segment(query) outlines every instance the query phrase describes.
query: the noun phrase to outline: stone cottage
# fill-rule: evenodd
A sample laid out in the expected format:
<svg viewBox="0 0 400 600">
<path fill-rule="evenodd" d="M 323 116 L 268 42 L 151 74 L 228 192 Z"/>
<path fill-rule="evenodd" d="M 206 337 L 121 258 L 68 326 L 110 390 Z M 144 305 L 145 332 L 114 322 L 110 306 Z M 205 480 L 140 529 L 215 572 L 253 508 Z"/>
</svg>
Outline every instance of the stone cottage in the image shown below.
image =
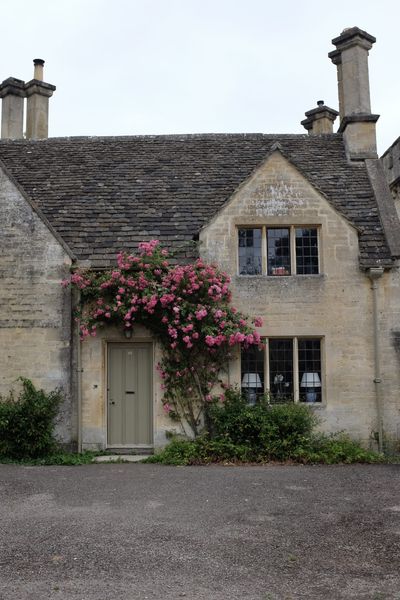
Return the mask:
<svg viewBox="0 0 400 600">
<path fill-rule="evenodd" d="M 229 382 L 241 386 L 251 402 L 268 389 L 275 401 L 307 402 L 317 412 L 326 431 L 345 430 L 368 444 L 372 439 L 400 439 L 400 224 L 388 184 L 395 181 L 387 154 L 381 162 L 377 157 L 375 127 L 378 116 L 371 113 L 368 74 L 368 53 L 376 38 L 354 26 L 332 41 L 336 48 L 329 55 L 338 70 L 339 113 L 319 101 L 302 122 L 308 135 L 237 134 L 161 136 L 48 138 L 48 104 L 55 87 L 43 81 L 43 61 L 36 59 L 34 79 L 28 83 L 11 77 L 0 85 L 2 104 L 2 138 L 0 142 L 0 280 L 0 393 L 7 393 L 21 374 L 48 390 L 62 386 L 66 397 L 58 429 L 64 442 L 83 448 L 125 448 L 150 450 L 165 443 L 165 432 L 174 426 L 162 411 L 162 390 L 155 366 L 161 353 L 158 345 L 143 327 L 136 326 L 131 339 L 115 328 L 103 328 L 99 336 L 80 343 L 71 315 L 72 293 L 59 284 L 75 265 L 102 269 L 114 265 L 118 250 L 134 250 L 140 241 L 154 239 L 190 260 L 193 254 L 191 242 L 197 241 L 200 255 L 208 261 L 215 261 L 231 275 L 234 304 L 248 314 L 265 317 L 261 334 L 266 340 L 265 350 L 247 350 L 230 362 Z M 333 134 L 333 122 L 339 114 L 339 130 Z M 27 140 L 23 138 L 25 104 Z"/>
</svg>

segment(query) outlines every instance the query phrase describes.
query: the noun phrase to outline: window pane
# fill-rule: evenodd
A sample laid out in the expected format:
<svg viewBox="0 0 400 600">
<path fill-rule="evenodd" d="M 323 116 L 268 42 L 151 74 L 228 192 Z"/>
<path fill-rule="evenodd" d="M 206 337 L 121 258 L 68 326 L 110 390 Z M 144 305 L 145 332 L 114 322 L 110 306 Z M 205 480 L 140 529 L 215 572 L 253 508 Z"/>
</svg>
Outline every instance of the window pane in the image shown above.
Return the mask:
<svg viewBox="0 0 400 600">
<path fill-rule="evenodd" d="M 300 396 L 300 401 L 305 402 L 321 402 L 322 398 L 321 375 L 321 344 L 319 339 L 299 339 L 298 344 L 299 372 Z"/>
<path fill-rule="evenodd" d="M 262 255 L 261 251 L 262 235 L 262 231 L 261 227 L 256 229 L 240 229 L 238 233 L 239 235 L 239 275 L 257 275 L 262 273 Z"/>
<path fill-rule="evenodd" d="M 276 402 L 287 402 L 293 400 L 293 340 L 289 339 L 269 339 L 269 361 L 270 383 L 271 401 Z"/>
<path fill-rule="evenodd" d="M 316 228 L 296 228 L 296 268 L 297 274 L 318 274 L 318 232 Z"/>
<path fill-rule="evenodd" d="M 242 348 L 241 361 L 241 385 L 242 391 L 247 397 L 250 404 L 254 404 L 257 400 L 264 392 L 264 350 L 257 347 L 251 347 L 247 349 Z"/>
<path fill-rule="evenodd" d="M 290 242 L 289 229 L 267 229 L 267 244 L 268 266 L 268 275 L 276 276 L 287 275 L 291 275 L 290 258 Z"/>
</svg>

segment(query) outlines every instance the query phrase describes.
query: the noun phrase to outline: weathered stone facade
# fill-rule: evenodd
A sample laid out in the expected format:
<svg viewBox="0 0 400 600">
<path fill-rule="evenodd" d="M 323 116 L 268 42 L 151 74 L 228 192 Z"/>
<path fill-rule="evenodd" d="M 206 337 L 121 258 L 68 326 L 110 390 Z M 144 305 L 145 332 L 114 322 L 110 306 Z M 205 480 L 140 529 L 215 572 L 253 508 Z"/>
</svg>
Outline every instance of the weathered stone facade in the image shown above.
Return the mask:
<svg viewBox="0 0 400 600">
<path fill-rule="evenodd" d="M 70 292 L 63 289 L 60 283 L 70 272 L 71 258 L 66 250 L 4 171 L 0 167 L 0 220 L 2 227 L 0 242 L 0 394 L 7 394 L 11 388 L 18 388 L 17 378 L 21 376 L 31 379 L 34 384 L 48 391 L 62 387 L 66 399 L 58 422 L 58 434 L 61 440 L 68 444 L 76 440 L 76 407 L 72 405 L 71 390 L 71 311 Z"/>
<path fill-rule="evenodd" d="M 282 153 L 278 145 L 257 169 L 243 181 L 225 204 L 200 232 L 200 253 L 206 260 L 215 261 L 232 276 L 234 303 L 247 314 L 264 316 L 265 324 L 261 333 L 270 338 L 313 336 L 321 339 L 323 403 L 314 407 L 323 421 L 321 425 L 327 431 L 346 430 L 369 445 L 377 428 L 376 396 L 374 378 L 373 296 L 366 268 L 360 269 L 359 231 Z M 7 392 L 20 374 L 28 377 L 47 390 L 63 387 L 67 397 L 58 431 L 65 442 L 75 442 L 80 436 L 81 448 L 107 448 L 107 344 L 115 342 L 127 342 L 120 331 L 113 329 L 100 330 L 99 335 L 80 344 L 75 334 L 74 355 L 71 360 L 71 304 L 68 292 L 59 285 L 73 264 L 70 253 L 8 174 L 1 172 L 1 216 L 5 233 L 2 237 L 1 277 L 4 282 L 0 291 L 1 311 L 0 344 L 5 350 L 0 356 L 1 392 Z M 316 226 L 319 231 L 320 275 L 278 277 L 237 275 L 238 226 Z M 392 439 L 399 438 L 400 409 L 398 398 L 400 387 L 400 276 L 398 267 L 394 264 L 379 280 L 378 291 L 384 434 Z M 160 348 L 145 329 L 137 325 L 131 342 L 151 342 L 153 346 L 153 381 L 152 398 L 154 447 L 166 443 L 166 432 L 176 428 L 163 411 L 161 382 L 155 366 L 160 358 Z M 230 364 L 229 383 L 240 384 L 241 377 L 239 357 Z"/>
<path fill-rule="evenodd" d="M 316 336 L 322 338 L 323 370 L 323 403 L 315 408 L 322 419 L 322 428 L 328 431 L 346 430 L 367 443 L 377 428 L 377 416 L 374 383 L 374 346 L 371 283 L 365 272 L 360 271 L 358 260 L 358 235 L 356 229 L 331 207 L 327 200 L 276 150 L 247 182 L 243 183 L 227 204 L 201 233 L 201 254 L 206 260 L 215 261 L 231 275 L 234 302 L 241 310 L 264 317 L 263 336 L 270 337 Z M 285 277 L 239 276 L 237 263 L 238 249 L 237 227 L 258 225 L 282 226 L 297 225 L 320 227 L 320 275 L 294 275 Z M 391 437 L 398 436 L 400 417 L 399 391 L 400 387 L 399 355 L 395 352 L 393 335 L 400 327 L 398 269 L 383 275 L 379 295 L 380 333 L 383 365 L 384 431 Z M 240 384 L 240 364 L 238 359 L 232 366 L 231 383 Z"/>
<path fill-rule="evenodd" d="M 0 282 L 0 393 L 7 393 L 21 374 L 46 389 L 63 388 L 66 398 L 58 429 L 64 443 L 78 442 L 78 448 L 104 448 L 110 445 L 107 436 L 110 398 L 108 386 L 113 343 L 122 357 L 131 343 L 132 355 L 138 355 L 140 343 L 148 360 L 143 371 L 153 377 L 144 394 L 138 393 L 146 402 L 146 441 L 141 445 L 163 446 L 167 431 L 176 428 L 162 410 L 162 388 L 156 365 L 160 358 L 160 347 L 140 324 L 129 341 L 115 327 L 99 330 L 98 336 L 80 343 L 75 326 L 71 335 L 71 293 L 59 284 L 74 265 L 103 269 L 114 267 L 117 251 L 135 251 L 141 241 L 157 239 L 180 260 L 193 260 L 197 252 L 192 243 L 200 239 L 199 252 L 205 260 L 215 262 L 232 276 L 233 302 L 248 315 L 265 317 L 261 335 L 273 339 L 293 339 L 293 357 L 300 339 L 316 339 L 320 353 L 322 402 L 314 405 L 326 431 L 345 430 L 368 445 L 378 435 L 382 448 L 383 435 L 392 440 L 400 439 L 400 190 L 399 140 L 382 156 L 382 164 L 377 160 L 375 126 L 378 116 L 371 113 L 367 55 L 376 38 L 354 26 L 332 41 L 336 48 L 329 56 L 337 67 L 340 120 L 338 133 L 331 132 L 338 112 L 319 101 L 302 122 L 310 135 L 237 134 L 36 139 L 47 137 L 48 101 L 56 87 L 43 82 L 43 60 L 35 59 L 34 79 L 28 83 L 11 77 L 0 85 L 3 106 L 0 148 Z M 265 228 L 263 264 L 266 260 L 266 228 L 291 228 L 291 264 L 295 264 L 295 227 L 318 231 L 319 273 L 312 275 L 258 276 L 238 275 L 238 228 Z M 240 385 L 242 376 L 239 356 L 230 364 L 228 383 Z M 124 386 L 118 407 L 120 424 L 126 413 L 126 395 L 136 395 L 136 390 Z M 293 368 L 294 401 L 300 399 L 300 369 Z M 24 96 L 27 105 L 27 139 L 22 139 Z M 132 361 L 119 380 L 127 383 L 126 373 L 140 372 Z M 394 210 L 387 182 L 390 186 L 398 213 Z"/>
<path fill-rule="evenodd" d="M 389 439 L 400 441 L 400 263 L 384 276 L 380 288 L 380 329 L 381 351 L 382 377 L 383 417 L 384 432 Z"/>
</svg>

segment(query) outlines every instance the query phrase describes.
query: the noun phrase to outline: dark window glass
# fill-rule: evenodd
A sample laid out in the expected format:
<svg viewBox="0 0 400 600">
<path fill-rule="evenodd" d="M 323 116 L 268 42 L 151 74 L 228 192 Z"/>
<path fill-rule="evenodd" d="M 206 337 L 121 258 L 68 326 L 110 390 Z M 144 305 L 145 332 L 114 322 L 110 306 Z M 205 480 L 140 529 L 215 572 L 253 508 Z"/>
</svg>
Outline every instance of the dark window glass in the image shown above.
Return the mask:
<svg viewBox="0 0 400 600">
<path fill-rule="evenodd" d="M 301 275 L 310 274 L 318 274 L 318 233 L 316 228 L 296 228 L 296 272 Z"/>
<path fill-rule="evenodd" d="M 268 275 L 276 276 L 289 275 L 291 274 L 290 260 L 290 242 L 289 229 L 267 229 L 267 239 Z"/>
<path fill-rule="evenodd" d="M 262 273 L 262 255 L 261 251 L 262 237 L 262 231 L 261 227 L 256 229 L 241 229 L 238 231 L 239 241 L 239 275 L 258 275 Z"/>
<path fill-rule="evenodd" d="M 242 348 L 241 361 L 241 383 L 242 391 L 247 397 L 250 404 L 254 404 L 257 400 L 264 392 L 264 350 L 261 350 L 256 347 L 250 347 L 247 349 Z"/>
<path fill-rule="evenodd" d="M 270 384 L 271 402 L 289 402 L 293 400 L 293 340 L 289 339 L 269 339 L 269 366 Z"/>
<path fill-rule="evenodd" d="M 305 402 L 321 402 L 322 398 L 321 367 L 321 344 L 319 339 L 299 339 L 298 344 L 299 373 L 300 401 Z"/>
</svg>

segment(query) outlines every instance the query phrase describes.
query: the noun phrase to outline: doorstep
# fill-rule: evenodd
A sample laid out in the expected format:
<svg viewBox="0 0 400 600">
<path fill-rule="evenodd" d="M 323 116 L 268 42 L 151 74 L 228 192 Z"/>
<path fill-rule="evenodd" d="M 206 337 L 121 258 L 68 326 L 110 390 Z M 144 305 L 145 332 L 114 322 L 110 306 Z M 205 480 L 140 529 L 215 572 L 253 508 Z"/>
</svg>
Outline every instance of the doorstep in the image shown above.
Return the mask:
<svg viewBox="0 0 400 600">
<path fill-rule="evenodd" d="M 139 454 L 135 455 L 129 454 L 110 454 L 108 455 L 104 455 L 98 456 L 94 458 L 94 462 L 103 463 L 107 463 L 114 462 L 112 463 L 131 462 L 140 462 L 152 454 Z"/>
</svg>

